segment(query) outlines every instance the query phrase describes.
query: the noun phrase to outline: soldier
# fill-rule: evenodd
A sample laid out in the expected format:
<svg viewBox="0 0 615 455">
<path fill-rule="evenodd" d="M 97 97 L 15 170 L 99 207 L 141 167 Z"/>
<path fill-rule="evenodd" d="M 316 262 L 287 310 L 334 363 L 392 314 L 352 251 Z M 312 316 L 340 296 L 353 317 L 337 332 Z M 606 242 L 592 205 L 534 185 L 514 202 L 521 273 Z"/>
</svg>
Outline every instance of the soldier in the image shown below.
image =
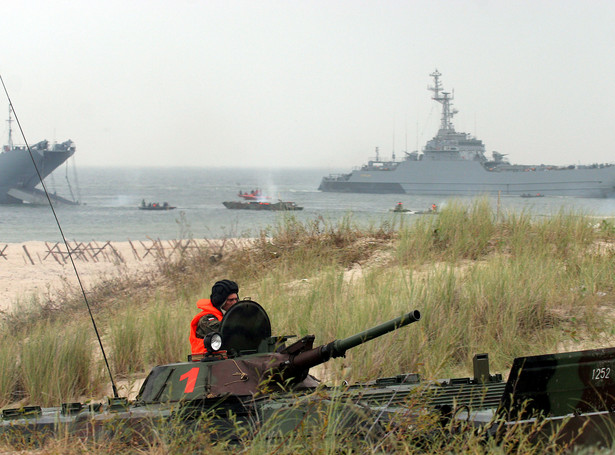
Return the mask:
<svg viewBox="0 0 615 455">
<path fill-rule="evenodd" d="M 220 323 L 225 312 L 229 310 L 234 304 L 238 302 L 238 285 L 233 281 L 225 279 L 215 283 L 212 288 L 210 299 L 202 299 L 197 302 L 197 307 L 202 311 L 194 317 L 191 323 L 189 340 L 191 345 L 192 354 L 202 354 L 207 352 L 203 343 L 203 339 L 209 332 L 219 331 Z"/>
</svg>

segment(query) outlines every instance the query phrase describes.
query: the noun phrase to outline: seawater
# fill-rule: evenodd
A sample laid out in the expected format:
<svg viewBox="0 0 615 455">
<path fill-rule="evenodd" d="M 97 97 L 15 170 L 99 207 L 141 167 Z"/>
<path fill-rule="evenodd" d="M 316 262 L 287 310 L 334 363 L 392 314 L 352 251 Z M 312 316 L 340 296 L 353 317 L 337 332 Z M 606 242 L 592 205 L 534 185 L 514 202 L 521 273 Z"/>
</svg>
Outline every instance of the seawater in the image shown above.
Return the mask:
<svg viewBox="0 0 615 455">
<path fill-rule="evenodd" d="M 86 241 L 114 241 L 155 239 L 251 237 L 266 229 L 273 228 L 290 215 L 303 222 L 320 219 L 328 223 L 336 223 L 346 218 L 358 226 L 378 226 L 385 222 L 392 222 L 402 215 L 408 223 L 422 216 L 390 213 L 397 202 L 402 202 L 407 209 L 426 210 L 434 203 L 441 208 L 453 199 L 449 196 L 428 196 L 322 193 L 317 189 L 322 177 L 330 172 L 324 169 L 242 169 L 220 168 L 80 168 L 76 174 L 59 169 L 45 181 L 49 191 L 70 197 L 71 192 L 83 204 L 76 206 L 56 206 L 56 214 L 65 237 L 69 240 Z M 59 229 L 49 206 L 17 205 L 0 206 L 0 243 L 20 242 L 38 240 L 54 242 L 62 240 Z M 488 197 L 495 210 L 527 212 L 535 216 L 551 216 L 563 210 L 589 214 L 601 219 L 615 216 L 615 200 L 554 197 L 529 198 L 492 196 Z M 294 201 L 305 210 L 289 213 L 262 211 L 228 210 L 222 205 L 223 201 L 239 200 L 238 191 L 250 191 L 257 188 L 275 200 Z M 178 208 L 170 211 L 138 211 L 138 206 L 143 199 L 149 202 L 166 202 Z M 455 198 L 470 203 L 473 198 Z"/>
</svg>

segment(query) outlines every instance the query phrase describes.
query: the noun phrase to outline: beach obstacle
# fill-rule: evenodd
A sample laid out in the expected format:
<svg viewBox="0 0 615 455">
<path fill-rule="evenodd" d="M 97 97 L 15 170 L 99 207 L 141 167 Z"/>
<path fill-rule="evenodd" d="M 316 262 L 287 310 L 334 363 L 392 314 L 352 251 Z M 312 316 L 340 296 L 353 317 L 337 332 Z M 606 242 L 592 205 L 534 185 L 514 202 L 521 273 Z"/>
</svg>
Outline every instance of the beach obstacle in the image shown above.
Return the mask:
<svg viewBox="0 0 615 455">
<path fill-rule="evenodd" d="M 22 246 L 24 251 L 27 257 L 32 265 L 36 265 L 35 264 L 30 255 L 27 249 L 25 244 L 23 245 Z M 5 258 L 6 260 L 6 257 Z"/>
<path fill-rule="evenodd" d="M 101 244 L 95 241 L 87 242 L 74 241 L 65 243 L 59 242 L 44 242 L 45 246 L 42 259 L 38 251 L 35 257 L 41 262 L 52 259 L 61 265 L 67 265 L 71 256 L 73 260 L 89 262 L 114 262 L 125 263 L 126 261 L 119 249 L 115 247 L 111 241 L 107 241 Z M 138 240 L 138 244 L 128 238 L 131 251 L 136 260 L 141 261 L 149 257 L 155 260 L 167 260 L 174 256 L 182 256 L 190 249 L 197 249 L 201 247 L 195 239 L 175 239 L 162 241 L 159 237 L 155 239 L 148 237 L 147 241 Z M 22 245 L 24 252 L 24 261 L 34 266 L 35 262 L 32 255 L 25 245 Z M 0 257 L 7 259 L 6 252 L 8 245 L 0 246 Z M 214 249 L 221 251 L 224 245 L 224 241 L 222 245 Z M 222 254 L 214 253 L 217 258 Z"/>
<path fill-rule="evenodd" d="M 105 260 L 110 262 L 117 260 L 122 263 L 125 262 L 123 257 L 113 246 L 109 240 L 102 247 L 96 241 L 87 243 L 74 241 L 73 243 L 69 242 L 65 245 L 62 243 L 56 242 L 55 244 L 45 243 L 47 250 L 41 261 L 51 257 L 57 262 L 62 265 L 67 263 L 69 255 L 75 260 L 90 261 L 98 262 L 101 257 Z M 111 254 L 111 257 L 107 252 L 108 250 Z"/>
</svg>

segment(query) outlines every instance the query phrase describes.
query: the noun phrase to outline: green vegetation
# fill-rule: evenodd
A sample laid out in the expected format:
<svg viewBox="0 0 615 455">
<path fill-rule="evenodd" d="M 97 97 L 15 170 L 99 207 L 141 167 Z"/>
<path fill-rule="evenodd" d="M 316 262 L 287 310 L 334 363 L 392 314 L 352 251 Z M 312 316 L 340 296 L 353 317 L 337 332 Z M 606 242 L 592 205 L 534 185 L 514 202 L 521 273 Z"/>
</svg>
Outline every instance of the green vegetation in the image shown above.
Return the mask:
<svg viewBox="0 0 615 455">
<path fill-rule="evenodd" d="M 100 283 L 88 296 L 115 376 L 144 375 L 153 365 L 183 360 L 189 352 L 188 328 L 199 298 L 209 296 L 211 286 L 217 279 L 232 278 L 240 284 L 240 297 L 249 297 L 263 305 L 271 317 L 273 334 L 315 334 L 317 344 L 344 337 L 416 308 L 422 312 L 422 321 L 359 348 L 323 366 L 318 373 L 330 383 L 352 382 L 416 370 L 426 379 L 470 374 L 473 353 L 489 352 L 492 371 L 506 373 L 515 356 L 613 345 L 612 313 L 615 278 L 612 269 L 615 252 L 613 224 L 576 213 L 559 213 L 536 220 L 526 213 L 494 213 L 486 199 L 478 199 L 467 206 L 451 200 L 437 216 L 424 216 L 411 225 L 395 214 L 378 226 L 357 228 L 350 215 L 337 224 L 321 218 L 303 224 L 289 214 L 244 247 L 229 239 L 224 244 L 185 252 L 178 260 L 161 262 L 153 273 L 136 281 L 132 276 Z M 57 302 L 39 302 L 4 316 L 1 329 L 0 405 L 20 399 L 20 403 L 47 405 L 103 396 L 106 382 L 87 311 L 78 292 Z M 429 422 L 414 422 L 414 436 L 394 434 L 378 450 L 409 453 L 430 452 L 523 453 L 561 450 L 550 442 L 532 443 L 512 428 L 509 442 L 496 448 L 479 444 L 479 435 L 464 431 L 452 437 Z M 297 432 L 280 446 L 259 438 L 242 450 L 257 453 L 347 453 L 353 447 L 340 435 L 316 434 L 307 441 Z M 150 453 L 183 453 L 207 446 L 210 453 L 225 452 L 225 445 L 212 446 L 202 434 L 179 447 L 178 440 L 160 441 L 150 447 Z M 118 447 L 80 444 L 81 450 L 105 453 Z M 416 434 L 429 435 L 430 441 L 416 442 Z M 357 452 L 369 451 L 366 446 L 355 446 Z"/>
</svg>

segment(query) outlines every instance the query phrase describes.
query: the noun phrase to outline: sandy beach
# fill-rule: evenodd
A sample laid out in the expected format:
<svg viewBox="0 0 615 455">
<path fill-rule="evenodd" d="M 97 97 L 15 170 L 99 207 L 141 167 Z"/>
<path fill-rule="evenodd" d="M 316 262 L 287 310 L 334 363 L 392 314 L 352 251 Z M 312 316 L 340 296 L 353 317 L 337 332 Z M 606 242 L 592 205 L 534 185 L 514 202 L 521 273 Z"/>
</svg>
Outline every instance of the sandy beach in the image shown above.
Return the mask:
<svg viewBox="0 0 615 455">
<path fill-rule="evenodd" d="M 17 304 L 30 302 L 33 297 L 42 297 L 53 296 L 68 287 L 78 287 L 78 280 L 64 244 L 49 242 L 32 241 L 21 243 L 0 243 L 0 311 L 7 310 Z M 69 242 L 70 251 L 82 283 L 86 289 L 104 277 L 140 273 L 154 266 L 157 259 L 177 254 L 179 250 L 193 247 L 208 241 L 202 240 L 165 241 L 155 240 L 146 241 L 98 242 Z"/>
</svg>

